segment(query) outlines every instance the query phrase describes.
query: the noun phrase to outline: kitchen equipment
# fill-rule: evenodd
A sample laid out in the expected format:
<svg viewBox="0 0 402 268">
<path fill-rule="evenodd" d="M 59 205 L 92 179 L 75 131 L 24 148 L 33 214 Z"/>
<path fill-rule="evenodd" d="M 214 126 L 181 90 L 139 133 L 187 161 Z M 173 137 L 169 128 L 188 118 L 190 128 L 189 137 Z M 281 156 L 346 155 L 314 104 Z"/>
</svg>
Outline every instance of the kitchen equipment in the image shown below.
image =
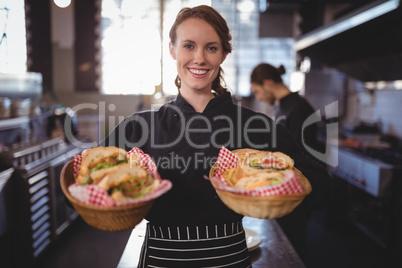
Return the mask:
<svg viewBox="0 0 402 268">
<path fill-rule="evenodd" d="M 385 163 L 392 166 L 395 170 L 399 170 L 402 169 L 402 149 L 399 149 L 395 147 L 383 147 L 379 146 L 381 147 L 370 147 L 358 149 L 358 151 L 366 156 L 377 160 Z"/>
<path fill-rule="evenodd" d="M 80 149 L 76 148 L 53 159 L 49 162 L 49 166 L 48 170 L 51 181 L 51 197 L 53 201 L 52 211 L 53 219 L 52 217 L 53 231 L 53 238 L 56 239 L 71 223 L 78 215 L 78 213 L 74 211 L 74 209 L 66 205 L 66 200 L 61 187 L 60 182 L 60 178 L 63 168 L 68 162 L 72 160 L 72 155 L 80 153 Z"/>
<path fill-rule="evenodd" d="M 12 180 L 11 182 L 10 178 L 14 170 L 13 168 L 7 168 L 9 169 L 0 170 L 0 253 L 0 263 L 5 267 L 11 267 L 11 253 L 10 246 L 12 239 L 12 235 L 11 230 L 12 226 L 12 222 L 10 218 L 10 214 L 13 209 L 12 197 L 13 193 Z"/>
<path fill-rule="evenodd" d="M 379 122 L 368 122 L 360 121 L 356 123 L 344 123 L 342 135 L 347 139 L 344 141 L 354 141 L 354 147 L 359 147 L 361 148 L 380 145 L 381 141 L 381 137 L 382 135 L 380 127 L 381 127 Z"/>
<path fill-rule="evenodd" d="M 28 143 L 30 137 L 31 131 L 29 125 L 29 121 L 30 121 L 28 117 L 20 117 L 16 118 L 0 120 L 0 151 L 2 151 L 12 144 L 19 143 Z M 0 165 L 1 167 L 1 162 Z"/>
<path fill-rule="evenodd" d="M 0 119 L 6 119 L 10 117 L 10 108 L 11 102 L 9 98 L 4 97 L 0 97 Z"/>
<path fill-rule="evenodd" d="M 30 169 L 30 167 L 52 159 L 60 154 L 60 151 L 62 151 L 66 148 L 66 144 L 62 138 L 57 138 L 53 139 L 30 144 L 15 144 L 11 147 L 7 148 L 0 152 L 0 159 L 3 165 L 8 166 L 12 166 L 19 169 L 23 168 L 27 165 L 26 169 Z"/>
<path fill-rule="evenodd" d="M 10 168 L 5 170 L 0 171 L 0 237 L 4 235 L 6 233 L 7 229 L 7 222 L 6 203 L 6 198 L 5 194 L 6 186 L 10 177 L 13 172 L 14 168 Z"/>
<path fill-rule="evenodd" d="M 0 94 L 2 97 L 6 97 L 12 100 L 17 100 L 30 99 L 31 101 L 36 103 L 40 100 L 42 93 L 42 76 L 40 73 L 26 72 L 28 73 L 16 74 L 10 74 L 0 73 Z"/>
<path fill-rule="evenodd" d="M 31 112 L 31 100 L 28 98 L 20 100 L 20 99 L 12 101 L 11 103 L 10 110 L 10 117 L 13 118 L 27 116 L 29 116 Z"/>
<path fill-rule="evenodd" d="M 9 242 L 13 263 L 17 267 L 29 267 L 35 263 L 35 260 L 41 256 L 57 238 L 60 234 L 78 215 L 73 209 L 67 207 L 58 184 L 61 169 L 67 162 L 71 160 L 73 154 L 79 154 L 81 149 L 65 143 L 61 137 L 27 145 L 21 145 L 17 144 L 12 148 L 5 150 L 0 153 L 1 162 L 5 165 L 11 166 L 14 170 L 10 179 L 13 185 L 12 203 L 14 204 L 14 208 L 9 216 L 11 229 L 12 238 Z"/>
<path fill-rule="evenodd" d="M 400 236 L 402 223 L 399 215 L 402 208 L 402 202 L 400 201 L 402 196 L 402 185 L 400 179 L 402 172 L 402 155 L 398 149 L 361 147 L 357 148 L 340 147 L 331 149 L 331 153 L 335 153 L 338 149 L 339 165 L 330 169 L 334 178 L 332 196 L 328 212 L 328 222 L 337 226 L 341 226 L 346 222 L 351 223 L 379 245 L 387 250 L 394 251 L 398 248 L 402 241 Z"/>
<path fill-rule="evenodd" d="M 374 158 L 364 153 L 364 151 L 355 150 L 348 148 L 339 148 L 338 153 L 338 166 L 332 169 L 332 172 L 336 175 L 357 187 L 367 192 L 375 197 L 379 197 L 389 195 L 392 188 L 392 180 L 395 172 L 398 167 L 389 163 L 384 162 L 383 160 Z"/>
<path fill-rule="evenodd" d="M 72 109 L 68 108 L 61 107 L 54 110 L 53 114 L 49 115 L 47 123 L 47 136 L 50 138 L 63 137 L 66 142 L 70 142 L 70 140 L 65 131 L 65 122 L 69 123 L 69 126 L 71 130 L 71 134 L 75 137 L 78 133 L 78 125 L 76 113 Z"/>
<path fill-rule="evenodd" d="M 345 135 L 356 134 L 380 134 L 381 132 L 379 124 L 376 122 L 368 122 L 360 121 L 357 123 L 344 123 L 343 126 L 343 132 Z"/>
</svg>

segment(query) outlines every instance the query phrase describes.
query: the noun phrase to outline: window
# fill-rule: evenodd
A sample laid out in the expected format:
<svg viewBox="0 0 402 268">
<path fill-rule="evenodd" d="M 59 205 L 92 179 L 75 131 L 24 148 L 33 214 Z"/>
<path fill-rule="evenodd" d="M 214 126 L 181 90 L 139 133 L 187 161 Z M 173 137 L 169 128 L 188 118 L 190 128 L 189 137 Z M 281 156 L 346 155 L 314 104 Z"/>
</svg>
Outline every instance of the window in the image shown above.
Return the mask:
<svg viewBox="0 0 402 268">
<path fill-rule="evenodd" d="M 168 34 L 170 26 L 173 22 L 177 13 L 182 7 L 203 4 L 210 4 L 211 1 L 193 1 L 171 0 L 163 1 L 157 0 L 143 1 L 121 0 L 102 0 L 102 93 L 107 94 L 155 94 L 155 87 L 162 88 L 165 94 L 176 94 L 177 90 L 173 82 L 176 76 L 176 67 L 168 51 Z"/>
<path fill-rule="evenodd" d="M 128 1 L 102 0 L 102 39 L 101 43 L 102 57 L 102 92 L 105 94 L 150 94 L 154 93 L 154 88 L 161 83 L 161 61 L 160 4 L 160 0 L 146 1 Z"/>
<path fill-rule="evenodd" d="M 239 0 L 237 1 L 231 0 L 212 1 L 212 6 L 221 13 L 226 20 L 232 32 L 234 49 L 231 54 L 222 65 L 225 72 L 225 80 L 231 92 L 239 96 L 250 96 L 251 92 L 250 83 L 250 75 L 253 68 L 260 63 L 265 62 L 277 67 L 282 65 L 286 68 L 286 73 L 283 77 L 284 83 L 289 85 L 290 77 L 291 72 L 295 69 L 296 53 L 293 48 L 294 39 L 290 38 L 259 38 L 259 8 L 260 1 L 256 0 Z"/>
<path fill-rule="evenodd" d="M 27 59 L 26 40 L 25 19 L 24 0 L 0 0 L 0 73 L 23 73 L 27 71 L 26 63 Z"/>
<path fill-rule="evenodd" d="M 121 0 L 102 0 L 102 94 L 155 94 L 155 86 L 165 94 L 177 94 L 177 89 L 174 84 L 174 80 L 177 74 L 176 65 L 170 56 L 168 48 L 169 36 L 169 31 L 179 10 L 184 7 L 193 6 L 204 4 L 214 7 L 226 20 L 231 30 L 234 45 L 234 49 L 222 65 L 225 74 L 224 78 L 230 91 L 241 96 L 250 96 L 249 76 L 252 68 L 259 63 L 265 61 L 276 66 L 283 64 L 287 71 L 287 76 L 283 80 L 288 81 L 291 72 L 294 68 L 295 54 L 292 47 L 294 41 L 290 38 L 259 38 L 259 0 L 204 0 L 157 0 L 143 1 Z M 248 7 L 243 11 L 238 9 L 239 3 L 243 3 L 243 7 Z"/>
</svg>

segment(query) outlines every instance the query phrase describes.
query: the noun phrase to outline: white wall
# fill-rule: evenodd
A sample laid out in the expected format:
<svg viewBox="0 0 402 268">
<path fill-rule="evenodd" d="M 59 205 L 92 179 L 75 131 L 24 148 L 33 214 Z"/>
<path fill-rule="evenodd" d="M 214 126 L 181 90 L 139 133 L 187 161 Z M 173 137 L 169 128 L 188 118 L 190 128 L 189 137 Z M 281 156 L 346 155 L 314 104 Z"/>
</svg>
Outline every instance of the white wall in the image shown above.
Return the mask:
<svg viewBox="0 0 402 268">
<path fill-rule="evenodd" d="M 371 93 L 365 92 L 359 92 L 352 94 L 348 97 L 348 121 L 354 121 L 359 120 L 371 122 L 381 122 L 383 134 L 393 135 L 402 140 L 402 90 L 378 90 Z"/>
</svg>

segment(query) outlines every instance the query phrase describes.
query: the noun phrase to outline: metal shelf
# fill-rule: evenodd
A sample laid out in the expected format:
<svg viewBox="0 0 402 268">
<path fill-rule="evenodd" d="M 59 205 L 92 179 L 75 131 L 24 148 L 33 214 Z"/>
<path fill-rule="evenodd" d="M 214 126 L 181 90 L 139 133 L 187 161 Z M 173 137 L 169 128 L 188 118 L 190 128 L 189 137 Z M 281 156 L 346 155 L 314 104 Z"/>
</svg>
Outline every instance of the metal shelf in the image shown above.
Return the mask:
<svg viewBox="0 0 402 268">
<path fill-rule="evenodd" d="M 10 129 L 16 128 L 20 128 L 22 124 L 28 124 L 30 119 L 28 118 L 30 117 L 27 116 L 23 117 L 19 117 L 15 118 L 7 119 L 0 120 L 0 131 Z"/>
</svg>

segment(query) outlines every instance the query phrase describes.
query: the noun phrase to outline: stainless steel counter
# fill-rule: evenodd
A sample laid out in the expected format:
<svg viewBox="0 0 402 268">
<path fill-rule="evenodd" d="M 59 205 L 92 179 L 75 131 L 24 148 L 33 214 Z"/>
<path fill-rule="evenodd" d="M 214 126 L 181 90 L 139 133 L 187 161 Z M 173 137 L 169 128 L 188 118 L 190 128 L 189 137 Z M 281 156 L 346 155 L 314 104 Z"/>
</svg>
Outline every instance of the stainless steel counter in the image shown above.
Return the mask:
<svg viewBox="0 0 402 268">
<path fill-rule="evenodd" d="M 258 233 L 261 238 L 261 243 L 258 248 L 250 252 L 250 256 L 253 268 L 264 268 L 268 267 L 273 268 L 293 268 L 306 267 L 301 260 L 278 224 L 275 220 L 265 220 L 246 217 L 243 220 L 244 227 Z M 143 242 L 146 225 L 146 221 L 142 221 L 132 232 L 117 267 L 120 268 L 136 268 L 138 263 L 141 247 Z"/>
</svg>

